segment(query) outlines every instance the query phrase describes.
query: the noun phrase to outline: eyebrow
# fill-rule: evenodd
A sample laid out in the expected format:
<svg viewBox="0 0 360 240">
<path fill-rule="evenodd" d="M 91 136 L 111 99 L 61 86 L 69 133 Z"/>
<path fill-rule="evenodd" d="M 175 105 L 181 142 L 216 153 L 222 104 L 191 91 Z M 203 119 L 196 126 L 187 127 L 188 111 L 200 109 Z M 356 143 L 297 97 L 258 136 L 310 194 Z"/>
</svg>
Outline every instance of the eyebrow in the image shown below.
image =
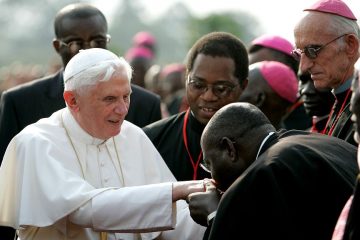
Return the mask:
<svg viewBox="0 0 360 240">
<path fill-rule="evenodd" d="M 230 79 L 226 79 L 226 80 L 224 79 L 220 79 L 222 80 L 217 80 L 212 84 L 217 84 L 230 83 L 228 82 L 233 83 Z M 189 79 L 192 80 L 200 80 L 198 81 L 206 82 L 206 79 L 199 77 L 196 76 L 192 77 L 189 76 Z"/>
</svg>

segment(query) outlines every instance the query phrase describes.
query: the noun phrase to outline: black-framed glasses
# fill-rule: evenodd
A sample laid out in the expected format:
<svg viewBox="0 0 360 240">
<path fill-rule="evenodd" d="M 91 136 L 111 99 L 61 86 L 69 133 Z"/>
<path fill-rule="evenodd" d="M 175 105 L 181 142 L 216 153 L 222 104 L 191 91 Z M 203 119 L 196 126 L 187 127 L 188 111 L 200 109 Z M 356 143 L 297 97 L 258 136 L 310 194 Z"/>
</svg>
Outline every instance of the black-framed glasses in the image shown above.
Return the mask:
<svg viewBox="0 0 360 240">
<path fill-rule="evenodd" d="M 208 84 L 203 81 L 195 79 L 191 79 L 189 75 L 188 77 L 188 83 L 187 83 L 191 90 L 192 91 L 200 95 L 201 94 L 205 93 L 211 87 L 213 94 L 220 98 L 223 98 L 229 95 L 238 85 L 239 84 L 232 84 L 234 83 L 224 81 L 213 84 Z"/>
<path fill-rule="evenodd" d="M 321 50 L 333 42 L 349 34 L 350 33 L 346 33 L 346 34 L 341 35 L 323 45 L 317 46 L 319 45 L 311 45 L 304 47 L 304 49 L 303 50 L 299 49 L 293 49 L 291 53 L 292 55 L 296 60 L 300 60 L 302 52 L 303 53 L 308 57 L 308 58 L 313 60 L 317 58 Z"/>
<path fill-rule="evenodd" d="M 110 41 L 111 37 L 108 33 L 106 36 L 107 37 L 98 37 L 93 39 L 89 41 L 77 40 L 75 40 L 68 42 L 67 43 L 60 40 L 57 41 L 59 41 L 61 45 L 68 47 L 72 52 L 76 52 L 80 50 L 80 49 L 84 49 L 86 43 L 90 48 L 106 48 L 107 43 Z"/>
</svg>

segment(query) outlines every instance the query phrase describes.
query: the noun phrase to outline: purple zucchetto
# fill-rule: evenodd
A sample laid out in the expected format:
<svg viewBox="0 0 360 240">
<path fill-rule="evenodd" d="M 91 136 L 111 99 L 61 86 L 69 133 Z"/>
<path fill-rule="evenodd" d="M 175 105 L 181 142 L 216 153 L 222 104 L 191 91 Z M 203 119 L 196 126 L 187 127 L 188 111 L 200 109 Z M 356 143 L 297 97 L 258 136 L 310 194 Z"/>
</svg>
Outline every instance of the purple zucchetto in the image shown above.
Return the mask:
<svg viewBox="0 0 360 240">
<path fill-rule="evenodd" d="M 356 21 L 357 19 L 353 13 L 347 5 L 343 1 L 339 0 L 319 0 L 314 4 L 310 7 L 303 10 L 304 11 L 314 11 L 328 13 L 333 14 L 347 18 Z"/>
</svg>

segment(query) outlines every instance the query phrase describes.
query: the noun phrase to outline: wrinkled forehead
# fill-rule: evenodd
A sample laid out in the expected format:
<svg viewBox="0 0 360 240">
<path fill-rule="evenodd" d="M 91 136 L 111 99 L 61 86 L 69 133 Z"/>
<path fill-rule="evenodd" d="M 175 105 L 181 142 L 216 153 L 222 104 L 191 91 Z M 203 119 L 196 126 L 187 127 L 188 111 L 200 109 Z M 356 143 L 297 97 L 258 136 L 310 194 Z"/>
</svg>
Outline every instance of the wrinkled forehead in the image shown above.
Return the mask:
<svg viewBox="0 0 360 240">
<path fill-rule="evenodd" d="M 332 36 L 333 32 L 330 31 L 329 24 L 330 17 L 329 14 L 322 13 L 316 12 L 307 12 L 303 17 L 297 24 L 294 29 L 294 37 L 296 46 L 301 46 L 305 44 L 322 42 L 323 39 L 328 39 L 328 37 Z"/>
</svg>

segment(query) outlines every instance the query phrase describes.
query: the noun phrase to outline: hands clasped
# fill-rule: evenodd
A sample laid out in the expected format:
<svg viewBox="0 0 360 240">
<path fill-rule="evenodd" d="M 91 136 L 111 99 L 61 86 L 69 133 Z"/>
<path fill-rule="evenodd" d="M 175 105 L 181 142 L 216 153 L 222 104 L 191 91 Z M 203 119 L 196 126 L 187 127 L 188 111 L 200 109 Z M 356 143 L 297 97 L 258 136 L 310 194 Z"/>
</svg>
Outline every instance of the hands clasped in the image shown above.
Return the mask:
<svg viewBox="0 0 360 240">
<path fill-rule="evenodd" d="M 210 179 L 203 179 L 204 182 L 205 192 L 197 192 L 189 194 L 186 200 L 189 205 L 190 214 L 194 221 L 203 226 L 207 226 L 207 216 L 216 210 L 221 197 L 221 192 L 217 190 L 214 181 Z"/>
</svg>

